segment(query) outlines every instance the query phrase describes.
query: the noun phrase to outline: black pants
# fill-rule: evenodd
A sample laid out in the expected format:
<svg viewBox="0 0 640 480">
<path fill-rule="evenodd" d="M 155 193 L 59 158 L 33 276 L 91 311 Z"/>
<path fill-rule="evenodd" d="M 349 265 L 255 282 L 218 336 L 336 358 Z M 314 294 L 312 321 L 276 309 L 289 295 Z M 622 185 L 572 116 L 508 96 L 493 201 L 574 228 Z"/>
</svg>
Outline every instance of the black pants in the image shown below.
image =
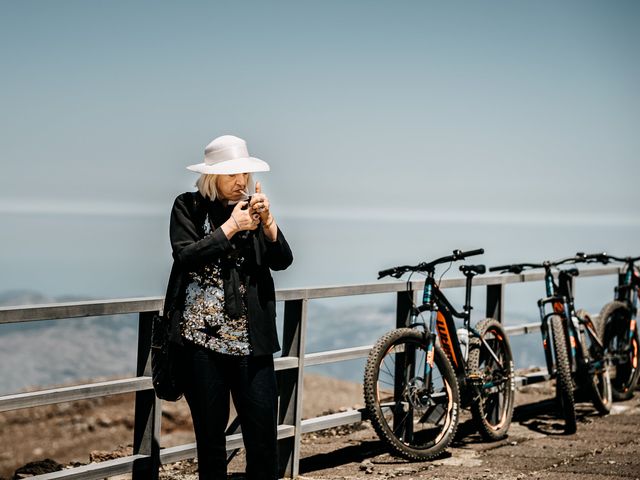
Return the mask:
<svg viewBox="0 0 640 480">
<path fill-rule="evenodd" d="M 199 475 L 199 480 L 221 480 L 227 478 L 226 446 L 225 431 L 229 417 L 229 391 L 232 396 L 240 421 L 246 453 L 246 473 L 249 480 L 274 480 L 278 478 L 277 434 L 277 388 L 272 356 L 234 356 L 221 354 L 191 344 L 187 349 L 187 372 L 185 396 L 190 408 L 196 437 Z"/>
</svg>

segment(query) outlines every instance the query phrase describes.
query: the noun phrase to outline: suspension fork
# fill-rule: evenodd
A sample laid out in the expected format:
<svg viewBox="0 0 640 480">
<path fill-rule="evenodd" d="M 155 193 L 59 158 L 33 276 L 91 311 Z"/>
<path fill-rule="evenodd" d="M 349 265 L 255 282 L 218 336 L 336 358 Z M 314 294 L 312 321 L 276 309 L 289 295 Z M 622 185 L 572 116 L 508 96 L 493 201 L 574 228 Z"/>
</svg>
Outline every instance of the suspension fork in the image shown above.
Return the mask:
<svg viewBox="0 0 640 480">
<path fill-rule="evenodd" d="M 547 316 L 545 313 L 543 304 L 539 304 L 540 313 L 541 321 L 541 332 L 545 357 L 546 362 L 549 375 L 554 375 L 555 368 L 555 364 L 551 350 L 551 346 L 549 340 L 549 327 L 548 320 L 551 315 Z"/>
<path fill-rule="evenodd" d="M 424 369 L 424 376 L 425 386 L 429 392 L 432 392 L 432 384 L 431 380 L 435 353 L 436 331 L 436 325 L 438 310 L 437 303 L 433 301 L 433 295 L 434 283 L 433 279 L 430 275 L 425 282 L 423 293 L 422 306 L 415 311 L 416 316 L 421 311 L 430 310 L 429 323 L 424 334 L 426 343 L 426 357 Z"/>
<path fill-rule="evenodd" d="M 637 327 L 636 322 L 638 307 L 637 309 L 638 303 L 638 294 L 640 289 L 640 285 L 636 284 L 635 288 L 632 288 L 631 295 L 631 316 L 629 328 L 629 332 L 628 339 L 629 345 L 631 345 L 633 338 L 633 333 Z"/>
<path fill-rule="evenodd" d="M 432 392 L 432 382 L 431 380 L 435 353 L 436 335 L 436 325 L 438 310 L 436 306 L 430 311 L 430 316 L 428 328 L 425 334 L 425 339 L 427 344 L 427 348 L 424 374 L 425 382 L 429 392 Z"/>
<path fill-rule="evenodd" d="M 630 344 L 633 338 L 633 333 L 637 325 L 638 301 L 640 290 L 640 279 L 635 273 L 635 265 L 632 261 L 626 264 L 626 271 L 619 275 L 618 285 L 615 289 L 615 299 L 627 304 L 630 309 L 630 320 L 628 336 L 628 341 Z"/>
<path fill-rule="evenodd" d="M 565 303 L 565 312 L 567 339 L 569 343 L 570 351 L 569 350 L 570 357 L 569 359 L 571 368 L 578 367 L 577 363 L 585 360 L 581 351 L 579 357 L 577 353 L 577 346 L 582 344 L 579 335 L 580 326 L 576 315 L 570 312 L 569 305 Z"/>
</svg>

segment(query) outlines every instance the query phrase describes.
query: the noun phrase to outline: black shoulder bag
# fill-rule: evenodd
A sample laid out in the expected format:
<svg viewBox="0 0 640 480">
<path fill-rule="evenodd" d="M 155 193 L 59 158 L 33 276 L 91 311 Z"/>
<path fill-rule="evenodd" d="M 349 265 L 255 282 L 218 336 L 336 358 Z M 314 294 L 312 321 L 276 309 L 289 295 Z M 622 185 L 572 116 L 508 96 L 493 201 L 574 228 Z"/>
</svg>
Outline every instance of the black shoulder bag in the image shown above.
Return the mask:
<svg viewBox="0 0 640 480">
<path fill-rule="evenodd" d="M 182 274 L 174 262 L 170 276 L 165 297 L 165 308 L 169 309 L 166 315 L 157 315 L 153 317 L 152 332 L 151 359 L 152 369 L 152 382 L 157 396 L 163 400 L 176 401 L 180 399 L 184 393 L 185 358 L 184 347 L 181 343 L 180 324 L 182 313 L 174 308 L 174 304 L 182 305 L 182 299 L 176 303 L 175 299 L 183 294 L 185 287 Z M 204 217 L 203 203 L 199 199 L 203 198 L 196 192 L 192 192 L 191 198 L 193 207 L 192 214 Z M 166 303 L 172 298 L 171 305 Z"/>
<path fill-rule="evenodd" d="M 180 312 L 172 311 L 169 316 L 164 316 L 157 315 L 153 317 L 152 334 L 151 354 L 152 374 L 152 380 L 155 392 L 158 397 L 164 400 L 171 401 L 177 401 L 184 395 L 184 388 L 181 380 L 184 374 L 184 361 L 183 346 L 170 340 L 173 320 L 172 315 L 180 315 Z"/>
</svg>

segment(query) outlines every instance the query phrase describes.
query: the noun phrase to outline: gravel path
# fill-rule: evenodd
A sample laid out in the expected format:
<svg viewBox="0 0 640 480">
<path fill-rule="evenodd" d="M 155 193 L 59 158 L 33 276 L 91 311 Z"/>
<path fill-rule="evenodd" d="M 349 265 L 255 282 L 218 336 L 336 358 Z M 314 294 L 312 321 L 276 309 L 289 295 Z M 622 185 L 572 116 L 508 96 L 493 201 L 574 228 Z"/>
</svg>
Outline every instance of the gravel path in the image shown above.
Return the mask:
<svg viewBox="0 0 640 480">
<path fill-rule="evenodd" d="M 443 457 L 429 462 L 413 463 L 390 456 L 367 422 L 303 436 L 299 480 L 396 479 L 405 480 L 427 478 L 435 480 L 490 479 L 613 480 L 640 479 L 640 390 L 632 400 L 614 405 L 612 414 L 599 418 L 589 403 L 578 403 L 578 432 L 569 436 L 562 434 L 562 423 L 554 416 L 553 383 L 531 385 L 519 390 L 516 396 L 517 408 L 509 437 L 501 442 L 484 443 L 464 416 L 456 440 Z M 29 461 L 51 458 L 63 465 L 99 461 L 131 454 L 133 395 L 123 395 L 0 413 L 0 478 L 13 478 L 13 470 Z M 305 382 L 304 417 L 311 417 L 345 408 L 362 407 L 361 385 L 309 374 Z M 167 446 L 193 442 L 193 436 L 188 409 L 183 402 L 164 404 L 162 445 Z M 164 466 L 161 473 L 162 480 L 197 480 L 197 463 L 190 461 Z M 230 464 L 230 479 L 241 480 L 244 464 L 242 452 Z M 118 480 L 127 480 L 131 475 L 122 475 Z"/>
<path fill-rule="evenodd" d="M 633 400 L 615 405 L 611 415 L 599 418 L 588 404 L 579 404 L 579 426 L 576 434 L 566 436 L 562 432 L 562 424 L 548 412 L 553 410 L 553 402 L 543 400 L 519 409 L 508 439 L 498 442 L 484 444 L 469 422 L 462 423 L 459 437 L 444 457 L 431 462 L 413 463 L 390 456 L 369 427 L 357 432 L 334 439 L 325 437 L 313 439 L 304 447 L 299 479 L 315 480 L 386 479 L 392 478 L 405 480 L 423 478 L 434 480 L 495 479 L 602 480 L 640 479 L 640 399 L 637 395 Z M 317 452 L 319 445 L 324 445 L 325 452 Z M 313 443 L 313 448 L 306 448 Z"/>
<path fill-rule="evenodd" d="M 467 418 L 461 423 L 456 441 L 443 457 L 429 462 L 409 462 L 389 455 L 367 422 L 357 425 L 304 436 L 299 480 L 411 479 L 450 480 L 482 479 L 609 480 L 640 479 L 640 392 L 630 401 L 615 404 L 612 414 L 601 418 L 587 402 L 578 404 L 578 432 L 572 435 L 563 435 L 561 422 L 553 415 L 554 403 L 549 397 L 550 387 L 541 385 L 520 394 L 520 403 L 508 438 L 500 442 L 484 443 Z M 184 462 L 164 468 L 162 478 L 166 480 L 197 480 L 197 463 Z M 241 455 L 232 462 L 230 478 L 238 480 L 242 479 L 243 460 Z M 539 399 L 522 405 L 523 400 L 533 399 Z"/>
</svg>

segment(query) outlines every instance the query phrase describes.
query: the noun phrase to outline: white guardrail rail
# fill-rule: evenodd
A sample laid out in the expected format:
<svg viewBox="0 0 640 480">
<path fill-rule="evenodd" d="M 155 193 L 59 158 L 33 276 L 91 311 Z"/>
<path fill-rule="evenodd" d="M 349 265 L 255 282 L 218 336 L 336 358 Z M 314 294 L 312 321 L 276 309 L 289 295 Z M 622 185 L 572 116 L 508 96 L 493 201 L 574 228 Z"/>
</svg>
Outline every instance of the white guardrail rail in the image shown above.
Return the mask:
<svg viewBox="0 0 640 480">
<path fill-rule="evenodd" d="M 35 476 L 33 480 L 66 479 L 98 479 L 121 474 L 131 474 L 134 480 L 158 478 L 159 465 L 196 457 L 196 447 L 194 443 L 160 449 L 161 401 L 155 396 L 151 380 L 150 361 L 151 325 L 153 315 L 162 311 L 163 301 L 162 297 L 150 297 L 28 306 L 0 307 L 0 324 L 97 316 L 135 313 L 139 315 L 137 362 L 137 377 L 0 396 L 0 411 L 6 411 L 131 392 L 135 392 L 133 454 L 125 457 Z M 372 345 L 356 346 L 342 349 L 305 354 L 305 344 L 308 302 L 317 299 L 388 293 L 395 293 L 397 297 L 396 325 L 404 325 L 410 306 L 410 299 L 423 289 L 424 281 L 413 281 L 408 284 L 404 282 L 378 283 L 312 288 L 284 289 L 276 291 L 276 300 L 284 303 L 284 314 L 281 355 L 275 359 L 280 399 L 278 432 L 281 476 L 288 478 L 297 476 L 300 456 L 301 434 L 358 422 L 363 419 L 363 412 L 356 409 L 302 420 L 303 380 L 305 367 L 366 357 Z M 486 287 L 486 315 L 502 321 L 505 287 L 509 284 L 540 281 L 544 278 L 543 272 L 528 272 L 523 274 L 485 275 L 474 277 L 474 289 Z M 227 447 L 230 454 L 243 446 L 237 420 L 228 428 Z M 619 267 L 602 267 L 582 270 L 578 278 L 619 274 Z M 540 330 L 539 322 L 505 328 L 510 336 L 528 334 Z M 539 372 L 518 377 L 517 382 L 521 385 L 547 380 L 547 376 Z M 464 277 L 442 280 L 440 288 L 459 288 L 465 285 Z"/>
</svg>

